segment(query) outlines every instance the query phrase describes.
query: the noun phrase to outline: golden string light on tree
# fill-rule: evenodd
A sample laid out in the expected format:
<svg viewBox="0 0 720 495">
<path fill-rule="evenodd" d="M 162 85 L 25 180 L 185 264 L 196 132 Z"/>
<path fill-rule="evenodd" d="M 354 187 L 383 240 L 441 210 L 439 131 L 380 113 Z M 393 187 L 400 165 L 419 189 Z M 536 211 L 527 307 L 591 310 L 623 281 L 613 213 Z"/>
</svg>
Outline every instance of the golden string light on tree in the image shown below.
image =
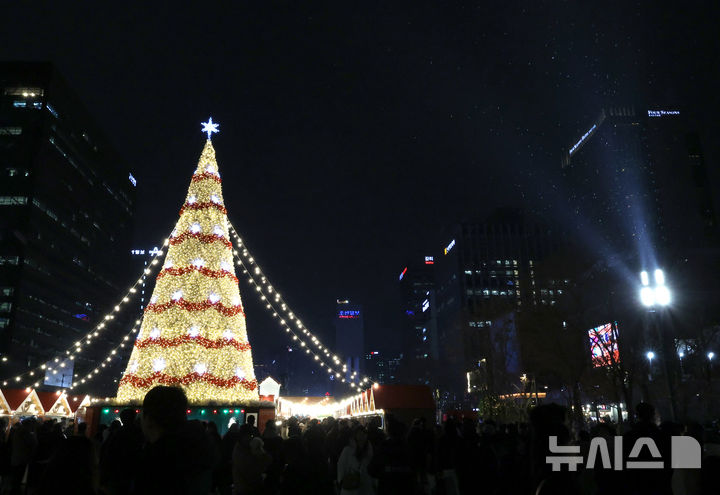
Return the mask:
<svg viewBox="0 0 720 495">
<path fill-rule="evenodd" d="M 259 399 L 250 346 L 247 336 L 246 322 L 233 261 L 233 254 L 217 161 L 210 137 L 218 125 L 210 119 L 202 129 L 209 134 L 191 181 L 178 221 L 169 239 L 164 265 L 158 276 L 124 375 L 120 382 L 117 398 L 120 402 L 141 402 L 146 392 L 155 385 L 174 385 L 183 387 L 191 404 L 244 402 Z"/>
</svg>

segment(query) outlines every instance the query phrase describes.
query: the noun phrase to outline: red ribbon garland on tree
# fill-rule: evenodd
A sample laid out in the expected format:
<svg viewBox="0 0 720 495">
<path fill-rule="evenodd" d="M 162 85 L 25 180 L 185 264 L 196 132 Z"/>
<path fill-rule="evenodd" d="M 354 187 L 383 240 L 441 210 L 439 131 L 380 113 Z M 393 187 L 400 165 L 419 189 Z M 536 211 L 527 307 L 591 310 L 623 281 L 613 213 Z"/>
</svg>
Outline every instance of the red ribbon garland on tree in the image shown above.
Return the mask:
<svg viewBox="0 0 720 495">
<path fill-rule="evenodd" d="M 185 203 L 182 207 L 180 211 L 180 215 L 182 215 L 186 209 L 198 210 L 208 208 L 215 208 L 222 212 L 223 214 L 227 214 L 227 209 L 223 206 L 219 204 L 211 202 L 204 202 L 202 203 L 192 203 L 194 204 Z"/>
<path fill-rule="evenodd" d="M 214 270 L 204 267 L 197 267 L 193 265 L 180 268 L 166 268 L 159 273 L 157 277 L 158 280 L 166 275 L 180 276 L 195 271 L 212 278 L 219 278 L 225 276 L 229 277 L 235 281 L 235 283 L 239 283 L 238 278 L 230 272 L 223 270 Z"/>
<path fill-rule="evenodd" d="M 187 386 L 199 382 L 205 382 L 220 388 L 232 388 L 239 385 L 248 390 L 254 390 L 258 387 L 257 380 L 249 380 L 235 376 L 228 379 L 217 377 L 209 373 L 199 374 L 195 372 L 179 377 L 172 376 L 161 372 L 156 372 L 146 378 L 143 378 L 133 374 L 127 374 L 120 380 L 120 384 L 127 383 L 135 387 L 142 388 L 147 388 L 155 384 L 170 385 L 183 385 Z"/>
<path fill-rule="evenodd" d="M 197 239 L 201 242 L 207 244 L 214 242 L 219 241 L 223 242 L 228 248 L 232 248 L 232 243 L 228 240 L 221 236 L 213 234 L 207 234 L 197 233 L 185 232 L 178 236 L 170 238 L 169 243 L 173 245 L 176 245 L 182 242 L 187 238 L 192 237 Z"/>
<path fill-rule="evenodd" d="M 175 306 L 177 306 L 188 311 L 201 311 L 212 308 L 223 314 L 225 316 L 229 317 L 237 315 L 239 313 L 245 316 L 242 305 L 227 307 L 220 303 L 211 303 L 207 301 L 196 303 L 186 301 L 182 298 L 176 301 L 170 301 L 160 304 L 149 304 L 145 309 L 145 311 L 151 311 L 156 313 L 163 312 Z"/>
<path fill-rule="evenodd" d="M 197 174 L 193 175 L 191 181 L 193 182 L 197 182 L 204 179 L 210 179 L 214 180 L 219 183 L 221 183 L 222 182 L 219 176 L 216 175 L 209 172 L 204 172 L 201 174 Z"/>
<path fill-rule="evenodd" d="M 134 345 L 139 348 L 143 348 L 155 345 L 165 348 L 173 347 L 185 344 L 190 344 L 195 343 L 209 349 L 219 349 L 227 346 L 231 346 L 240 351 L 246 351 L 251 349 L 249 342 L 242 342 L 238 340 L 224 338 L 216 340 L 209 339 L 201 336 L 193 337 L 186 335 L 173 338 L 147 338 L 137 340 Z"/>
</svg>

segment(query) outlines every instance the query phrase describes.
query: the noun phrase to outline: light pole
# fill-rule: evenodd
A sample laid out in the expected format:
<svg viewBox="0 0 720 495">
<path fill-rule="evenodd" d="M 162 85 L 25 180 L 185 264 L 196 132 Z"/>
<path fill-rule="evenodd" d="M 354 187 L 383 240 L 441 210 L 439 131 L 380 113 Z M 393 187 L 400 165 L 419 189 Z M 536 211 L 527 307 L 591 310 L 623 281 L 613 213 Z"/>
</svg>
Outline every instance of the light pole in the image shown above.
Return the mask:
<svg viewBox="0 0 720 495">
<path fill-rule="evenodd" d="M 684 373 L 683 364 L 683 359 L 685 355 L 684 351 L 683 350 L 679 350 L 678 352 L 678 356 L 680 365 L 681 381 L 683 380 Z"/>
<path fill-rule="evenodd" d="M 649 351 L 646 353 L 646 357 L 648 361 L 648 377 L 649 381 L 652 381 L 652 362 L 655 357 L 655 353 L 653 351 Z"/>
<path fill-rule="evenodd" d="M 666 283 L 665 275 L 662 269 L 657 268 L 652 273 L 653 277 L 652 284 L 649 272 L 644 270 L 640 272 L 641 287 L 639 293 L 639 297 L 642 304 L 648 309 L 648 313 L 656 313 L 656 308 L 663 308 L 669 306 L 672 299 L 671 292 Z M 654 320 L 656 327 L 657 336 L 660 341 L 659 353 L 662 358 L 664 377 L 667 384 L 672 416 L 675 421 L 677 418 L 677 411 L 674 388 L 671 383 L 671 372 L 669 343 L 663 331 L 661 331 L 657 315 Z M 655 356 L 654 352 L 650 351 L 646 354 L 650 367 L 652 364 L 652 360 Z M 649 374 L 649 379 L 651 382 L 652 378 Z"/>
</svg>

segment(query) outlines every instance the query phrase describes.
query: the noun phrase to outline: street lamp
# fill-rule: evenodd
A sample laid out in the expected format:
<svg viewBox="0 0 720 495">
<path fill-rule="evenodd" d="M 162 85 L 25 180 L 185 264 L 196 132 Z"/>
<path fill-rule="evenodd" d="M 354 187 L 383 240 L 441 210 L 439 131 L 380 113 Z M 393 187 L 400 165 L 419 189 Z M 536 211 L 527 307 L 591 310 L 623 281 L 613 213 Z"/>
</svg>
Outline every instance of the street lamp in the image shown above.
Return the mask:
<svg viewBox="0 0 720 495">
<path fill-rule="evenodd" d="M 708 352 L 707 357 L 709 358 L 707 359 L 711 361 L 713 360 L 715 356 L 714 352 L 710 351 L 712 352 Z"/>
<path fill-rule="evenodd" d="M 648 351 L 646 354 L 646 356 L 649 362 L 652 363 L 652 361 L 655 357 L 655 353 L 652 351 Z"/>
<path fill-rule="evenodd" d="M 657 269 L 653 272 L 654 278 L 654 286 L 651 286 L 648 272 L 643 270 L 640 274 L 640 277 L 642 286 L 640 290 L 640 299 L 642 304 L 647 307 L 652 307 L 656 305 L 661 306 L 666 306 L 670 304 L 671 300 L 671 294 L 669 289 L 665 284 L 665 278 L 663 270 Z"/>
</svg>

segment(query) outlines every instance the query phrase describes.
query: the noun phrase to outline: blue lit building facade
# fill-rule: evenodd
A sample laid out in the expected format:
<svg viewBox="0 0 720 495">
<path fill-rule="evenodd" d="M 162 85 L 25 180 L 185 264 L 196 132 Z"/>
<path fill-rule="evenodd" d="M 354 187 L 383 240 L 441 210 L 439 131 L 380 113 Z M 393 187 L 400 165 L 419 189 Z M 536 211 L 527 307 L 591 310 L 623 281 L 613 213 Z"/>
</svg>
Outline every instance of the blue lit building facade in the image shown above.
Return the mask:
<svg viewBox="0 0 720 495">
<path fill-rule="evenodd" d="M 0 68 L 0 217 L 0 353 L 5 359 L 2 375 L 11 377 L 14 371 L 36 366 L 62 353 L 95 326 L 103 315 L 115 305 L 130 283 L 130 252 L 135 198 L 135 179 L 96 126 L 78 98 L 52 66 L 44 63 L 1 63 Z M 98 364 L 91 346 L 75 362 L 75 373 L 86 373 Z M 110 345 L 105 339 L 114 332 L 105 332 L 96 345 L 106 352 Z"/>
</svg>

